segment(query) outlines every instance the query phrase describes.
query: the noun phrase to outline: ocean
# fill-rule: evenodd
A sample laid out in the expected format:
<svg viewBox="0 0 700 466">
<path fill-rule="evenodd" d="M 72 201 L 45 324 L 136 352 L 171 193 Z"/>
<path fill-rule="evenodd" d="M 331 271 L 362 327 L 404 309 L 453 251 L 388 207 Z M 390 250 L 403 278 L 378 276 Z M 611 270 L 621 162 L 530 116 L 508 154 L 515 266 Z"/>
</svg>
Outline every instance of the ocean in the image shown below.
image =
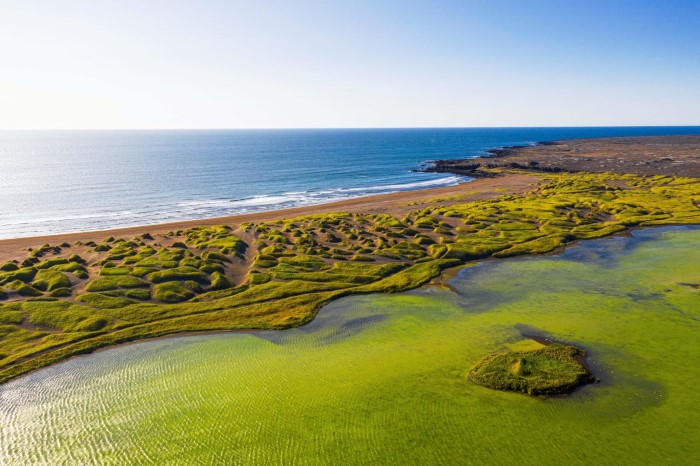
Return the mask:
<svg viewBox="0 0 700 466">
<path fill-rule="evenodd" d="M 235 130 L 39 131 L 0 131 L 0 239 L 161 223 L 238 214 L 323 203 L 368 195 L 452 185 L 464 181 L 462 177 L 416 171 L 431 160 L 477 157 L 494 148 L 568 138 L 687 134 L 700 133 L 700 127 L 593 127 L 589 128 L 482 128 Z"/>
</svg>

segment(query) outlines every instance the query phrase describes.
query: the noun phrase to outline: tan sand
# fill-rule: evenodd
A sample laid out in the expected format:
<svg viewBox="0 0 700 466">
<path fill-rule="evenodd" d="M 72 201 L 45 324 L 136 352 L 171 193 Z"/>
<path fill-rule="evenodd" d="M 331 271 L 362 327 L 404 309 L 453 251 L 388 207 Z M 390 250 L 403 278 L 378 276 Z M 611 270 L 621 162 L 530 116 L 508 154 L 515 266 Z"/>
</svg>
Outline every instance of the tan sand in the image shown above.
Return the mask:
<svg viewBox="0 0 700 466">
<path fill-rule="evenodd" d="M 509 174 L 498 178 L 474 180 L 453 186 L 364 197 L 324 204 L 241 215 L 115 229 L 0 240 L 0 261 L 25 257 L 27 248 L 35 248 L 46 243 L 54 245 L 64 242 L 72 244 L 78 241 L 86 242 L 90 240 L 100 242 L 109 236 L 120 237 L 130 237 L 147 233 L 154 235 L 197 226 L 222 225 L 239 225 L 246 222 L 262 222 L 306 215 L 343 211 L 356 213 L 385 213 L 401 216 L 409 211 L 421 208 L 421 204 L 427 203 L 436 198 L 445 199 L 455 198 L 452 202 L 464 202 L 491 199 L 507 194 L 523 193 L 532 190 L 539 181 L 539 177 L 526 175 Z"/>
</svg>

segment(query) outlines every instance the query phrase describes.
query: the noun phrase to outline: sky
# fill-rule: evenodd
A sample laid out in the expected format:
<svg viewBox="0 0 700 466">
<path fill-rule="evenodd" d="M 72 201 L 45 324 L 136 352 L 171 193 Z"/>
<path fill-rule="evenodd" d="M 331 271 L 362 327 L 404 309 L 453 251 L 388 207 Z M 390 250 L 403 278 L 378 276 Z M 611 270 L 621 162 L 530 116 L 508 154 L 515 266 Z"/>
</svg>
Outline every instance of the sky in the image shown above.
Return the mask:
<svg viewBox="0 0 700 466">
<path fill-rule="evenodd" d="M 274 128 L 700 125 L 700 1 L 575 1 L 571 0 L 397 1 L 373 0 L 333 1 L 205 1 L 0 0 L 0 129 Z"/>
</svg>

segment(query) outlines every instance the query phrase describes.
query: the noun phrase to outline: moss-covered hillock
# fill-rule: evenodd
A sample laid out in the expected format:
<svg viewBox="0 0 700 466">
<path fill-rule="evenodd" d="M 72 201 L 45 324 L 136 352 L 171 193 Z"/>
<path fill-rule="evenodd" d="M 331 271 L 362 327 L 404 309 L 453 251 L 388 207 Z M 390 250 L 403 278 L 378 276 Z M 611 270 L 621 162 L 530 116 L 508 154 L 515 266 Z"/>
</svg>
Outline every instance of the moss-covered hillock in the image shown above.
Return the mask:
<svg viewBox="0 0 700 466">
<path fill-rule="evenodd" d="M 598 381 L 585 366 L 586 351 L 572 346 L 554 343 L 539 349 L 531 351 L 501 353 L 487 356 L 468 372 L 468 379 L 475 383 L 489 388 L 508 391 L 513 391 L 533 396 L 562 395 L 569 394 L 581 386 Z"/>
</svg>

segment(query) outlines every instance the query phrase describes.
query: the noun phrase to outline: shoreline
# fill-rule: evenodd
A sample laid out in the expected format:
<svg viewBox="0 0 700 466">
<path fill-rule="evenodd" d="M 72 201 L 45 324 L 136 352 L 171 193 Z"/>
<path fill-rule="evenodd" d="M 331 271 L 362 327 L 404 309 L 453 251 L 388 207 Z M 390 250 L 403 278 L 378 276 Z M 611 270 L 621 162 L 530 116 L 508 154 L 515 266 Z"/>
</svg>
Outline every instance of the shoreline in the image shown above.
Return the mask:
<svg viewBox="0 0 700 466">
<path fill-rule="evenodd" d="M 366 186 L 367 192 L 356 194 L 347 194 L 336 197 L 326 197 L 310 198 L 301 201 L 297 204 L 284 205 L 286 201 L 282 201 L 278 204 L 255 204 L 252 208 L 234 207 L 229 212 L 204 214 L 203 216 L 190 216 L 159 221 L 138 220 L 146 223 L 120 223 L 66 230 L 60 229 L 53 231 L 49 230 L 25 232 L 21 230 L 17 233 L 10 232 L 5 236 L 0 236 L 0 241 L 12 240 L 26 238 L 48 238 L 56 236 L 105 231 L 107 232 L 162 225 L 200 222 L 281 211 L 293 211 L 297 209 L 312 209 L 316 207 L 332 204 L 340 204 L 366 198 L 370 198 L 422 191 L 436 190 L 455 187 L 474 180 L 460 175 L 449 175 L 412 183 L 389 185 Z M 274 197 L 283 197 L 297 193 L 289 192 L 279 193 L 272 193 L 251 195 L 247 197 L 235 199 L 211 199 L 211 201 L 244 202 L 257 198 Z M 11 229 L 22 223 L 6 225 Z M 329 191 L 339 191 L 346 188 L 334 188 Z M 422 172 L 422 170 L 408 170 L 412 172 Z M 364 189 L 352 187 L 348 190 Z M 380 191 L 372 192 L 378 187 Z M 14 234 L 18 236 L 8 236 Z"/>
<path fill-rule="evenodd" d="M 580 160 L 569 160 L 559 157 L 555 165 L 542 164 L 540 159 L 560 154 L 546 153 L 564 146 L 566 152 L 585 152 L 575 158 L 601 156 L 586 152 L 592 150 L 589 145 L 600 142 L 611 144 L 621 143 L 625 146 L 631 144 L 645 144 L 678 140 L 686 150 L 689 143 L 693 145 L 690 163 L 680 163 L 676 160 L 663 160 L 669 158 L 664 154 L 649 154 L 656 164 L 652 169 L 654 175 L 667 174 L 677 176 L 700 177 L 700 134 L 689 134 L 677 136 L 647 136 L 568 139 L 545 141 L 537 141 L 532 144 L 497 147 L 486 151 L 488 155 L 463 159 L 445 159 L 426 161 L 431 165 L 414 171 L 433 173 L 446 173 L 472 178 L 454 185 L 362 196 L 341 200 L 280 209 L 265 210 L 247 213 L 161 223 L 152 223 L 99 230 L 75 231 L 5 238 L 0 238 L 0 260 L 8 247 L 29 247 L 53 241 L 76 241 L 93 240 L 100 236 L 133 235 L 147 230 L 154 233 L 165 233 L 169 231 L 197 226 L 228 225 L 239 223 L 268 221 L 297 216 L 343 211 L 356 212 L 375 210 L 376 206 L 389 203 L 422 201 L 424 196 L 457 195 L 467 185 L 476 187 L 476 191 L 492 189 L 504 189 L 509 186 L 510 180 L 494 181 L 505 175 L 488 171 L 494 169 L 515 169 L 535 174 L 589 172 L 636 173 L 627 163 L 624 168 L 628 171 L 612 170 L 596 170 L 589 166 L 582 169 L 575 164 Z M 674 162 L 675 167 L 658 166 L 658 162 Z M 612 154 L 617 163 L 629 162 L 620 160 L 619 154 Z M 493 179 L 494 186 L 490 186 L 485 183 L 485 179 Z M 671 147 L 678 153 L 679 147 Z M 476 196 L 473 200 L 483 200 Z"/>
<path fill-rule="evenodd" d="M 350 212 L 364 212 L 383 213 L 391 211 L 410 211 L 417 204 L 407 205 L 413 203 L 424 203 L 441 196 L 469 196 L 462 201 L 491 199 L 506 194 L 521 193 L 535 185 L 533 177 L 515 174 L 496 179 L 474 179 L 450 186 L 412 190 L 366 196 L 314 205 L 264 211 L 237 215 L 141 225 L 137 226 L 112 228 L 103 230 L 93 230 L 0 239 L 0 261 L 12 257 L 13 252 L 47 243 L 51 243 L 99 240 L 111 236 L 120 236 L 125 237 L 142 234 L 146 232 L 153 234 L 165 234 L 171 231 L 201 226 L 233 225 L 250 222 L 265 222 L 301 216 L 345 211 Z"/>
</svg>

